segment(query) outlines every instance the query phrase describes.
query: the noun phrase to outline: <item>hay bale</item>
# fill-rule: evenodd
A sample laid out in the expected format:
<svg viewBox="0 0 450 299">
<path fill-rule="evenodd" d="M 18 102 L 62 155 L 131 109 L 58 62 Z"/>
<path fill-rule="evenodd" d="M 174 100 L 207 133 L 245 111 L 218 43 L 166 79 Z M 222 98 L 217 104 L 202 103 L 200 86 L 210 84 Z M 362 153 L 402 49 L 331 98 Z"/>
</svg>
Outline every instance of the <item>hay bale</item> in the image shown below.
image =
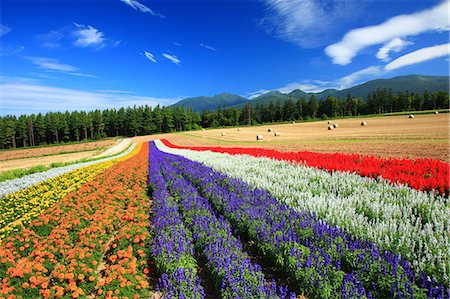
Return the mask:
<svg viewBox="0 0 450 299">
<path fill-rule="evenodd" d="M 293 120 L 292 124 L 296 124 L 295 120 L 294 122 Z"/>
<path fill-rule="evenodd" d="M 361 126 L 366 126 L 367 124 L 364 120 L 362 123 L 361 121 Z"/>
<path fill-rule="evenodd" d="M 280 136 L 280 132 L 274 132 L 274 136 Z"/>
<path fill-rule="evenodd" d="M 439 112 L 437 111 L 435 111 L 435 114 L 439 114 Z"/>
<path fill-rule="evenodd" d="M 409 116 L 410 119 L 414 118 L 414 116 L 415 115 L 411 114 Z"/>
<path fill-rule="evenodd" d="M 271 128 L 270 128 L 266 131 L 271 132 L 274 130 Z"/>
<path fill-rule="evenodd" d="M 241 131 L 241 128 L 237 128 L 237 131 Z"/>
<path fill-rule="evenodd" d="M 256 140 L 263 140 L 263 135 L 256 135 Z"/>
<path fill-rule="evenodd" d="M 328 130 L 333 130 L 334 128 L 334 126 L 328 126 Z"/>
<path fill-rule="evenodd" d="M 223 132 L 222 131 L 221 136 L 226 136 L 226 134 L 227 133 Z"/>
<path fill-rule="evenodd" d="M 326 122 L 329 124 L 332 124 L 332 122 L 330 121 Z"/>
<path fill-rule="evenodd" d="M 338 128 L 339 126 L 339 124 L 334 124 L 333 126 L 334 128 Z"/>
<path fill-rule="evenodd" d="M 202 131 L 205 131 L 204 127 L 203 129 L 202 127 Z"/>
</svg>

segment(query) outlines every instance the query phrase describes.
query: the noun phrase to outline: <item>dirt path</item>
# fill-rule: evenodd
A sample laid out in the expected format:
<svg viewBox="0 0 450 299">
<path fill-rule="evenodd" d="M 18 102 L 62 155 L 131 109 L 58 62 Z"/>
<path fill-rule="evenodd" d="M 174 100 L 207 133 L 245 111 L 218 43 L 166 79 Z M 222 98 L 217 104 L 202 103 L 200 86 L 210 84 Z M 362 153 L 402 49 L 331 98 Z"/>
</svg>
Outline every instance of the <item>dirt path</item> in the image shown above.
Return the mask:
<svg viewBox="0 0 450 299">
<path fill-rule="evenodd" d="M 398 116 L 346 119 L 331 121 L 339 124 L 339 128 L 329 131 L 327 121 L 291 124 L 269 125 L 254 127 L 242 127 L 240 131 L 235 128 L 220 129 L 170 134 L 164 134 L 136 137 L 132 140 L 143 141 L 165 138 L 177 145 L 200 146 L 219 146 L 230 147 L 234 146 L 245 147 L 259 147 L 272 148 L 287 151 L 298 151 L 305 150 L 321 152 L 337 152 L 354 153 L 384 157 L 411 158 L 431 158 L 449 162 L 449 136 L 450 114 L 429 115 L 416 115 L 414 119 L 410 119 L 406 116 Z M 256 141 L 256 135 L 264 135 L 264 141 Z M 273 135 L 276 130 L 281 134 L 277 138 Z M 366 121 L 368 126 L 361 126 L 361 121 Z M 272 132 L 268 132 L 268 128 L 272 128 Z M 227 135 L 221 136 L 222 132 Z"/>
<path fill-rule="evenodd" d="M 114 155 L 124 150 L 131 144 L 132 138 L 126 138 L 122 140 L 117 144 L 115 145 L 110 147 L 100 154 L 95 157 L 102 157 Z"/>
</svg>

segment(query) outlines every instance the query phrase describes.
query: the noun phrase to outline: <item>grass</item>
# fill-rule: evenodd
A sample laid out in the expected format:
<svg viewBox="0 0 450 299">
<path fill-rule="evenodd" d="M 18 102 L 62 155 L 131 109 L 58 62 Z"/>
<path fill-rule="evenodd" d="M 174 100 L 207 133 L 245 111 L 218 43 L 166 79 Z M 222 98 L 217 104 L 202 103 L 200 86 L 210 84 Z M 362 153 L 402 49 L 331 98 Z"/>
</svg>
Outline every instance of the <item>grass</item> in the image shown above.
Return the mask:
<svg viewBox="0 0 450 299">
<path fill-rule="evenodd" d="M 87 158 L 69 162 L 59 162 L 53 163 L 48 166 L 40 165 L 25 169 L 19 169 L 11 170 L 0 173 L 0 182 L 1 182 L 22 177 L 35 173 L 43 172 L 53 168 L 61 167 L 79 163 L 89 162 L 111 157 L 119 155 L 129 149 L 132 144 L 130 144 L 127 148 L 118 153 L 114 155 L 105 156 L 93 158 Z"/>
</svg>

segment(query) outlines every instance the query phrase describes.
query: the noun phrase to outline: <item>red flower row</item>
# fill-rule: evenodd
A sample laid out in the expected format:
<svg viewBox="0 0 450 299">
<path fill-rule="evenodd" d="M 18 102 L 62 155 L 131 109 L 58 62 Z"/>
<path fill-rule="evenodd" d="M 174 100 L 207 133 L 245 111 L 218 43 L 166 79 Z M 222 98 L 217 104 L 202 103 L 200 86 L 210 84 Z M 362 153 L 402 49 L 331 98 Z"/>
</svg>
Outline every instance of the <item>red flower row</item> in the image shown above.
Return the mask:
<svg viewBox="0 0 450 299">
<path fill-rule="evenodd" d="M 353 172 L 359 175 L 374 178 L 380 177 L 393 183 L 399 183 L 407 185 L 418 190 L 435 191 L 442 194 L 449 194 L 450 188 L 450 164 L 438 160 L 430 159 L 396 159 L 394 158 L 386 159 L 370 156 L 364 156 L 356 154 L 330 153 L 321 153 L 305 151 L 299 152 L 283 152 L 271 149 L 257 148 L 244 148 L 232 147 L 228 148 L 218 147 L 200 147 L 178 146 L 173 144 L 166 140 L 161 140 L 165 145 L 172 148 L 197 150 L 198 151 L 209 151 L 234 155 L 241 154 L 249 155 L 257 157 L 264 157 L 298 163 L 328 171 L 346 171 Z"/>
</svg>

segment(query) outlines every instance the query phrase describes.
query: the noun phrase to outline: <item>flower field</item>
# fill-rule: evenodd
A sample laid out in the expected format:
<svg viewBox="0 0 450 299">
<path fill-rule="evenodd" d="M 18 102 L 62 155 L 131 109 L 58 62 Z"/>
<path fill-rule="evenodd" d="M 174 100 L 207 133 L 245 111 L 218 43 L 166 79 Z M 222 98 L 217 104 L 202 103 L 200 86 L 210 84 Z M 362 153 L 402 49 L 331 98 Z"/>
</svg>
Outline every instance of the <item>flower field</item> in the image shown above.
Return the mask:
<svg viewBox="0 0 450 299">
<path fill-rule="evenodd" d="M 181 148 L 163 140 L 138 145 L 126 156 L 81 168 L 47 180 L 1 198 L 0 215 L 0 298 L 303 298 L 450 298 L 450 208 L 448 200 L 448 164 L 433 160 L 390 160 L 353 155 L 306 153 L 286 153 L 262 149 L 218 148 Z"/>
</svg>

